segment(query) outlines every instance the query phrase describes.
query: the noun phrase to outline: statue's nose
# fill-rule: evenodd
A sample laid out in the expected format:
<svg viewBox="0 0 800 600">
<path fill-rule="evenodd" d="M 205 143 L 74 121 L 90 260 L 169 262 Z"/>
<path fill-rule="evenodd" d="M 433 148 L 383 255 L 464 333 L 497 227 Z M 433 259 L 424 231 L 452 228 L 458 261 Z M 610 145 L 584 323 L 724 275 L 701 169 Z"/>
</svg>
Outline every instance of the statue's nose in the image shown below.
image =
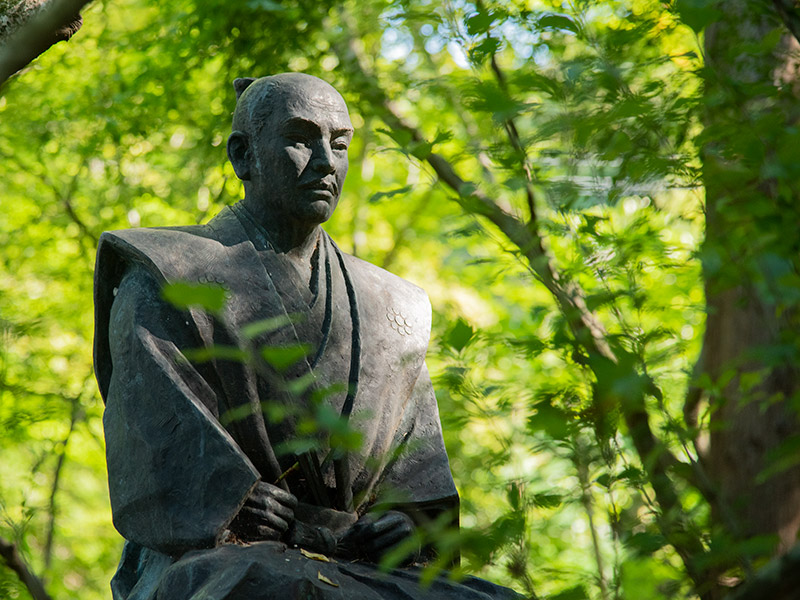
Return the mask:
<svg viewBox="0 0 800 600">
<path fill-rule="evenodd" d="M 325 175 L 334 173 L 336 169 L 334 163 L 332 150 L 326 142 L 323 141 L 318 144 L 312 157 L 311 166 L 314 170 Z"/>
</svg>

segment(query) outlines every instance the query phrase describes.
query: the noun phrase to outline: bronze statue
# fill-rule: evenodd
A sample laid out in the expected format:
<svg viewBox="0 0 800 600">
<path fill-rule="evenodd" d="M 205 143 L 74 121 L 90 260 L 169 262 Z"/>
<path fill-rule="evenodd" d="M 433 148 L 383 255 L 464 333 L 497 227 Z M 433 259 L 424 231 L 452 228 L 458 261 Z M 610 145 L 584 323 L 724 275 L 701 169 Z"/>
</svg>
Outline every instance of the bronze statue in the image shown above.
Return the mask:
<svg viewBox="0 0 800 600">
<path fill-rule="evenodd" d="M 112 587 L 115 600 L 169 599 L 312 598 L 515 598 L 512 591 L 472 578 L 460 584 L 439 581 L 425 591 L 418 587 L 415 566 L 382 574 L 373 566 L 386 551 L 413 537 L 416 529 L 446 514 L 457 523 L 458 498 L 444 448 L 435 398 L 424 361 L 430 330 L 430 304 L 422 289 L 341 251 L 320 227 L 336 209 L 348 166 L 347 149 L 354 133 L 344 100 L 329 84 L 308 75 L 292 73 L 257 79 L 236 79 L 237 103 L 227 152 L 238 177 L 244 182 L 245 198 L 204 225 L 106 232 L 100 240 L 95 281 L 95 367 L 105 406 L 104 421 L 113 523 L 127 541 Z M 223 286 L 229 300 L 217 315 L 195 308 L 180 310 L 162 298 L 162 286 L 176 281 Z M 331 430 L 307 431 L 309 415 L 333 415 L 335 423 L 357 433 L 361 442 L 352 448 L 334 444 Z M 430 557 L 431 549 L 424 546 L 409 554 L 409 564 Z M 331 561 L 310 560 L 300 549 L 325 554 Z M 209 350 L 204 360 L 190 360 L 199 348 Z"/>
</svg>

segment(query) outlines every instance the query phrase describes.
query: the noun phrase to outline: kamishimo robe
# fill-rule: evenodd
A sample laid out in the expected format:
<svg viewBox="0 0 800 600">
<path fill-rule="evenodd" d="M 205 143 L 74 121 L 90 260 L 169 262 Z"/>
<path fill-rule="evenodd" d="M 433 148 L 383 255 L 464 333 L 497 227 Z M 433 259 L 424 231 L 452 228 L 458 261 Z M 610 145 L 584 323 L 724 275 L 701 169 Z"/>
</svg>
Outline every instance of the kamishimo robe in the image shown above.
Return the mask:
<svg viewBox="0 0 800 600">
<path fill-rule="evenodd" d="M 350 598 L 450 597 L 471 598 L 505 597 L 506 590 L 476 579 L 463 585 L 439 583 L 446 595 L 416 595 L 416 578 L 411 570 L 381 575 L 369 565 L 330 563 L 340 587 L 324 582 L 302 556 L 278 543 L 265 542 L 246 547 L 225 545 L 229 526 L 258 480 L 272 483 L 289 471 L 284 482 L 307 508 L 308 520 L 335 529 L 347 526 L 377 503 L 390 502 L 420 523 L 446 513 L 457 515 L 458 498 L 445 452 L 435 398 L 424 361 L 430 329 L 430 304 L 423 290 L 381 269 L 341 252 L 320 228 L 310 278 L 272 248 L 264 232 L 238 204 L 203 226 L 125 230 L 104 233 L 99 243 L 95 283 L 95 369 L 105 407 L 104 420 L 113 522 L 127 542 L 112 587 L 114 600 L 270 598 L 279 591 L 293 597 L 338 598 L 346 591 Z M 332 453 L 324 435 L 299 433 L 298 424 L 314 410 L 348 417 L 350 426 L 362 434 L 359 450 Z M 226 289 L 227 303 L 218 315 L 196 308 L 180 310 L 162 298 L 163 285 L 176 282 L 212 284 Z M 339 510 L 315 510 L 319 504 Z"/>
</svg>

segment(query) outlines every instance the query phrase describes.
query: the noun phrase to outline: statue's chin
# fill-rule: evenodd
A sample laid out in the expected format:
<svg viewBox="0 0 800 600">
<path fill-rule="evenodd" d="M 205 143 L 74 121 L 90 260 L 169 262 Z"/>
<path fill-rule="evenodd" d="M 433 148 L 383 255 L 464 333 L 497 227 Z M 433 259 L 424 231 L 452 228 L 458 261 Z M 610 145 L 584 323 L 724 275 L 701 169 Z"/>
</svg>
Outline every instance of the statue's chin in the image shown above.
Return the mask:
<svg viewBox="0 0 800 600">
<path fill-rule="evenodd" d="M 311 197 L 306 197 L 307 201 L 299 212 L 303 213 L 299 215 L 306 223 L 320 224 L 325 222 L 330 219 L 336 206 L 338 199 L 328 192 L 321 194 L 315 190 Z"/>
</svg>

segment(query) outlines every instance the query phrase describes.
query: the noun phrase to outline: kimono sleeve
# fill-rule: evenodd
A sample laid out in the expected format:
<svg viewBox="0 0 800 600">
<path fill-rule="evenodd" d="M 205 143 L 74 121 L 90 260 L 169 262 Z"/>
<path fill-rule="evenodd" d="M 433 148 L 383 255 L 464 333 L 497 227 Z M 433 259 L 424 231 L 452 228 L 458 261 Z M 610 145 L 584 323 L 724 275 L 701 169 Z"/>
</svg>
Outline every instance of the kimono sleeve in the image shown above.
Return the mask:
<svg viewBox="0 0 800 600">
<path fill-rule="evenodd" d="M 130 266 L 122 278 L 108 316 L 108 346 L 112 365 L 103 420 L 104 425 L 111 505 L 115 527 L 128 540 L 167 554 L 178 555 L 188 550 L 215 546 L 260 476 L 256 469 L 214 415 L 217 399 L 215 390 L 181 352 L 188 348 L 197 347 L 199 338 L 195 324 L 188 312 L 179 311 L 161 299 L 159 282 L 141 266 Z"/>
<path fill-rule="evenodd" d="M 403 419 L 393 457 L 383 472 L 378 495 L 380 504 L 389 504 L 407 513 L 420 525 L 446 512 L 450 512 L 454 526 L 458 521 L 458 494 L 453 480 L 443 439 L 437 403 L 427 368 L 424 364 L 415 385 Z"/>
</svg>

